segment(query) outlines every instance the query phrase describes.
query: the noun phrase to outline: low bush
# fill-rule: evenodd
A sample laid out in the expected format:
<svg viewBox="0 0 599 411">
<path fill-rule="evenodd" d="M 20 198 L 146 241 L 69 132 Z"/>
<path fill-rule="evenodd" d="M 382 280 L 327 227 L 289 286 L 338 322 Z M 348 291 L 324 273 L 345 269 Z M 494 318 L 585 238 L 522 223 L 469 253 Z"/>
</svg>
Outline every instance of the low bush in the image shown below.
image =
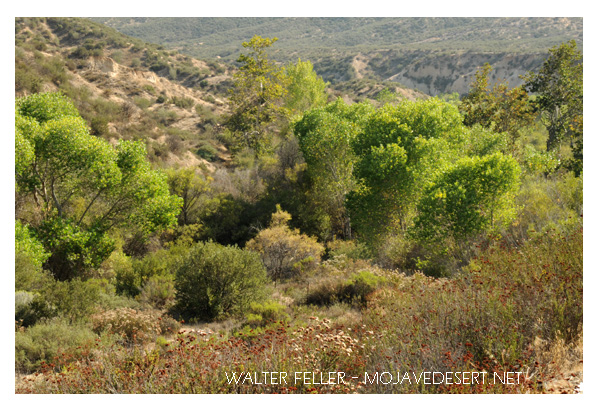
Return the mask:
<svg viewBox="0 0 599 411">
<path fill-rule="evenodd" d="M 194 101 L 192 98 L 182 97 L 173 96 L 170 100 L 169 102 L 180 108 L 185 109 L 189 109 L 193 107 L 194 105 Z"/>
<path fill-rule="evenodd" d="M 94 345 L 98 336 L 85 326 L 81 325 L 73 325 L 64 319 L 57 318 L 50 320 L 46 320 L 27 328 L 20 328 L 15 334 L 15 365 L 17 372 L 30 373 L 39 369 L 43 362 L 52 363 L 63 353 L 67 353 L 76 358 L 86 355 L 90 347 Z"/>
<path fill-rule="evenodd" d="M 200 142 L 196 150 L 197 155 L 204 159 L 208 161 L 213 161 L 217 158 L 218 154 L 218 150 L 210 143 L 206 141 L 201 141 L 203 142 Z"/>
<path fill-rule="evenodd" d="M 250 307 L 252 303 L 263 301 L 265 288 L 267 282 L 266 271 L 257 253 L 240 249 L 234 246 L 224 246 L 210 242 L 208 243 L 198 243 L 191 251 L 187 259 L 176 273 L 175 287 L 176 291 L 176 303 L 175 310 L 186 319 L 212 320 L 230 315 L 243 315 Z"/>
<path fill-rule="evenodd" d="M 106 332 L 115 334 L 122 338 L 124 342 L 128 344 L 143 343 L 153 340 L 156 336 L 161 334 L 161 330 L 159 316 L 156 312 L 148 311 L 140 311 L 128 308 L 120 308 L 99 313 L 92 316 L 92 329 L 97 333 L 101 333 Z"/>
<path fill-rule="evenodd" d="M 269 274 L 275 281 L 296 276 L 317 266 L 320 261 L 324 248 L 315 238 L 300 234 L 299 230 L 292 230 L 286 225 L 291 218 L 290 214 L 284 211 L 277 204 L 277 211 L 273 213 L 269 228 L 263 230 L 254 238 L 247 243 L 246 247 L 260 254 Z"/>
<path fill-rule="evenodd" d="M 263 303 L 252 303 L 246 315 L 246 324 L 254 328 L 259 327 L 263 327 L 271 323 L 278 322 L 288 323 L 289 319 L 289 315 L 285 311 L 285 307 L 275 301 L 268 301 Z"/>
<path fill-rule="evenodd" d="M 388 281 L 384 278 L 376 275 L 368 271 L 362 271 L 350 277 L 347 281 L 338 278 L 330 279 L 321 283 L 306 295 L 306 304 L 310 305 L 329 306 L 336 303 L 344 303 L 353 305 L 364 308 L 367 304 L 367 296 L 384 285 Z"/>
</svg>

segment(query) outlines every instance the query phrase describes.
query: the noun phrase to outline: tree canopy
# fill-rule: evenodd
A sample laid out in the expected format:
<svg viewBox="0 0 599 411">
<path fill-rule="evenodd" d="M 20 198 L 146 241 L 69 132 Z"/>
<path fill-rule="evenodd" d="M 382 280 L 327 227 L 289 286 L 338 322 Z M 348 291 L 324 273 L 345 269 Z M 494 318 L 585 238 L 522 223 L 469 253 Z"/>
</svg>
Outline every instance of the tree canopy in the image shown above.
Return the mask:
<svg viewBox="0 0 599 411">
<path fill-rule="evenodd" d="M 282 104 L 282 99 L 287 94 L 286 79 L 283 68 L 268 60 L 267 49 L 279 39 L 275 38 L 263 38 L 257 35 L 248 42 L 241 43 L 243 47 L 248 50 L 247 54 L 241 54 L 237 61 L 241 66 L 234 76 L 234 84 L 229 93 L 229 99 L 231 114 L 227 122 L 227 126 L 233 133 L 241 145 L 260 151 L 269 143 L 265 128 L 279 116 L 286 114 L 286 109 Z"/>
<path fill-rule="evenodd" d="M 567 137 L 579 146 L 580 156 L 582 156 L 583 110 L 583 71 L 582 52 L 578 49 L 575 39 L 549 49 L 549 56 L 538 73 L 530 72 L 523 77 L 526 90 L 537 95 L 535 103 L 538 110 L 541 114 L 548 130 L 547 151 L 557 149 Z"/>
<path fill-rule="evenodd" d="M 128 226 L 148 234 L 167 227 L 175 223 L 182 199 L 170 195 L 165 175 L 161 172 L 153 170 L 146 158 L 145 146 L 141 142 L 121 141 L 114 146 L 98 137 L 90 135 L 86 122 L 81 118 L 72 103 L 63 95 L 56 93 L 30 95 L 16 101 L 16 185 L 20 193 L 31 195 L 34 199 L 39 211 L 41 223 L 35 227 L 47 251 L 52 254 L 46 263 L 58 278 L 65 279 L 80 274 L 90 267 L 96 267 L 112 252 L 113 244 L 106 234 L 113 227 Z"/>
<path fill-rule="evenodd" d="M 523 87 L 510 88 L 507 81 L 499 81 L 490 86 L 489 77 L 492 67 L 488 62 L 481 69 L 477 71 L 469 92 L 461 101 L 461 110 L 464 114 L 464 124 L 469 127 L 477 124 L 496 132 L 504 132 L 509 135 L 512 154 L 518 149 L 517 144 L 520 137 L 520 130 L 534 122 L 535 114 L 528 95 Z"/>
</svg>

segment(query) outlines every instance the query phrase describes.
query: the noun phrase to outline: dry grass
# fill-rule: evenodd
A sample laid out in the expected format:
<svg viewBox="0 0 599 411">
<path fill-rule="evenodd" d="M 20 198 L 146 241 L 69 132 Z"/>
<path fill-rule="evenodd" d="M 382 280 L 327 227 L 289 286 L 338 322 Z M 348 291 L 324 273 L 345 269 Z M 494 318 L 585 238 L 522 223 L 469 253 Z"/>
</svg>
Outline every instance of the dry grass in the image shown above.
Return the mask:
<svg viewBox="0 0 599 411">
<path fill-rule="evenodd" d="M 59 393 L 273 393 L 529 393 L 575 392 L 582 380 L 582 230 L 566 236 L 549 233 L 518 248 L 497 245 L 484 252 L 462 275 L 448 279 L 432 279 L 421 274 L 405 277 L 392 272 L 382 273 L 392 280 L 367 296 L 366 306 L 360 308 L 340 303 L 319 307 L 311 307 L 294 302 L 285 308 L 292 318 L 289 322 L 275 322 L 252 329 L 234 321 L 186 326 L 175 339 L 145 348 L 116 345 L 103 350 L 103 355 L 68 363 L 59 374 L 55 368 L 42 370 L 43 377 L 17 384 L 16 392 Z M 425 371 L 456 372 L 521 372 L 521 384 L 505 385 L 488 381 L 484 384 L 429 385 L 421 384 L 365 384 L 362 377 L 344 384 L 314 385 L 296 381 L 286 384 L 230 384 L 225 373 L 258 372 L 262 371 L 305 372 L 343 372 L 349 376 L 364 376 L 365 372 L 418 373 Z M 349 265 L 330 274 L 350 279 L 355 265 Z M 281 286 L 274 294 L 286 294 Z"/>
</svg>

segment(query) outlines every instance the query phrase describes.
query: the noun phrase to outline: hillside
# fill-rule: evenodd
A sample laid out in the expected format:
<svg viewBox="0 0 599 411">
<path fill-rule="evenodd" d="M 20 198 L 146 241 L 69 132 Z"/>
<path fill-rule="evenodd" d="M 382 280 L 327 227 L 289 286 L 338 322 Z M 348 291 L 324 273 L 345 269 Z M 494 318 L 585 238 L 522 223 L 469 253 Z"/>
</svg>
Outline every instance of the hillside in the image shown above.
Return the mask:
<svg viewBox="0 0 599 411">
<path fill-rule="evenodd" d="M 16 22 L 15 67 L 15 92 L 17 97 L 32 93 L 59 90 L 72 99 L 95 133 L 113 141 L 120 139 L 143 139 L 147 144 L 147 150 L 151 160 L 163 166 L 201 166 L 205 172 L 214 172 L 219 165 L 229 165 L 230 156 L 222 138 L 221 118 L 228 111 L 227 94 L 232 83 L 231 77 L 235 67 L 226 62 L 215 59 L 196 59 L 164 47 L 125 35 L 109 27 L 86 19 L 74 18 L 17 18 Z M 413 99 L 424 95 L 392 81 L 376 81 L 372 79 L 360 79 L 328 91 L 333 96 L 343 97 L 348 101 L 375 99 L 380 91 L 386 88 L 404 98 Z"/>
<path fill-rule="evenodd" d="M 36 92 L 61 91 L 73 100 L 95 134 L 114 141 L 120 139 L 145 140 L 150 159 L 165 166 L 171 165 L 200 166 L 206 171 L 214 171 L 213 162 L 228 162 L 230 156 L 222 143 L 217 140 L 218 119 L 226 109 L 226 91 L 229 86 L 229 72 L 225 65 L 193 59 L 175 52 L 166 52 L 162 46 L 150 44 L 121 34 L 112 29 L 83 19 L 39 18 L 39 19 L 16 19 L 15 80 L 15 94 L 21 96 Z"/>
<path fill-rule="evenodd" d="M 458 92 L 462 94 L 468 90 L 469 78 L 483 63 L 490 62 L 497 65 L 496 75 L 507 80 L 514 85 L 520 85 L 519 75 L 527 71 L 537 69 L 546 57 L 546 52 L 551 46 L 575 38 L 582 48 L 582 19 L 572 18 L 95 18 L 94 20 L 115 28 L 123 33 L 177 49 L 196 58 L 216 58 L 232 62 L 239 56 L 241 42 L 257 35 L 280 38 L 272 54 L 275 59 L 285 62 L 299 58 L 311 60 L 320 75 L 335 86 L 342 87 L 340 83 L 370 79 L 377 81 L 390 80 L 429 94 Z"/>
</svg>

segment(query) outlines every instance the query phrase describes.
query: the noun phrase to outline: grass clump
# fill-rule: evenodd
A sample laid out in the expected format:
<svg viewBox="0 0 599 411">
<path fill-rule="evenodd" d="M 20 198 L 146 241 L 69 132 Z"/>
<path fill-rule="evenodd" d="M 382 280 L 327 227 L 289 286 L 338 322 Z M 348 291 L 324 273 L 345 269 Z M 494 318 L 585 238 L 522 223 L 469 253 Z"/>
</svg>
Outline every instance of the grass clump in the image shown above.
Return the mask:
<svg viewBox="0 0 599 411">
<path fill-rule="evenodd" d="M 94 345 L 98 336 L 86 326 L 82 325 L 70 324 L 67 320 L 60 318 L 45 320 L 27 328 L 20 328 L 15 334 L 15 367 L 18 372 L 31 373 L 40 368 L 44 363 L 51 364 L 55 363 L 63 354 L 68 355 L 75 359 L 81 358 L 89 353 L 89 349 Z"/>
</svg>

